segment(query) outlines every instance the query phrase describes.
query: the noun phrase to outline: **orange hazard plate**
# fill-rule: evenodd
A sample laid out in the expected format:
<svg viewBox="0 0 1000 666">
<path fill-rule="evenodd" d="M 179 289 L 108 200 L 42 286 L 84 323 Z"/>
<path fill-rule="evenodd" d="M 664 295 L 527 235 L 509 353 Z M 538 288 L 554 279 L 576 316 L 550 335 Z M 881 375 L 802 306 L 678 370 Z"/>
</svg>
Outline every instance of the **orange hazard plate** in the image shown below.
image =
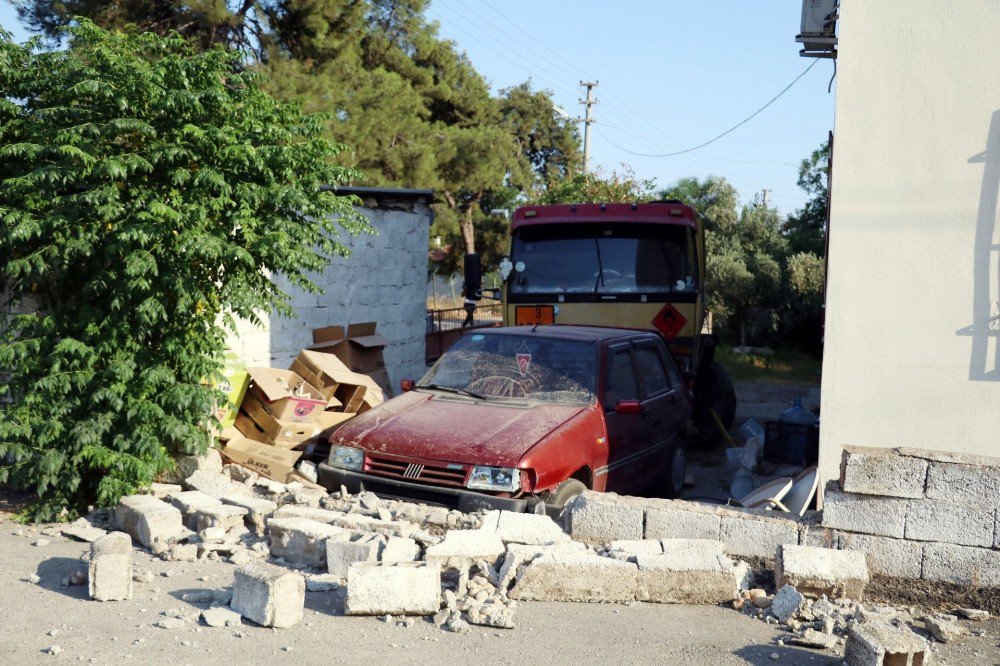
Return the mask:
<svg viewBox="0 0 1000 666">
<path fill-rule="evenodd" d="M 544 305 L 540 306 L 517 306 L 515 310 L 515 325 L 536 325 L 538 324 L 549 325 L 554 324 L 555 316 L 554 307 L 550 305 Z"/>
</svg>

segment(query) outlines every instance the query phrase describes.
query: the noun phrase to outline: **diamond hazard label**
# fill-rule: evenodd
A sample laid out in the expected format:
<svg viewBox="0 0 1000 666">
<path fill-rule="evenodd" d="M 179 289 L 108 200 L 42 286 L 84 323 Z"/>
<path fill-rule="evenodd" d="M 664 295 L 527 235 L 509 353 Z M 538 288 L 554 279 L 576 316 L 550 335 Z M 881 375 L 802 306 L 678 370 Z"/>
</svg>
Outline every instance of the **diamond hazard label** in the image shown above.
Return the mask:
<svg viewBox="0 0 1000 666">
<path fill-rule="evenodd" d="M 671 304 L 667 303 L 658 313 L 651 323 L 658 330 L 669 340 L 673 340 L 682 329 L 688 320 Z"/>
</svg>

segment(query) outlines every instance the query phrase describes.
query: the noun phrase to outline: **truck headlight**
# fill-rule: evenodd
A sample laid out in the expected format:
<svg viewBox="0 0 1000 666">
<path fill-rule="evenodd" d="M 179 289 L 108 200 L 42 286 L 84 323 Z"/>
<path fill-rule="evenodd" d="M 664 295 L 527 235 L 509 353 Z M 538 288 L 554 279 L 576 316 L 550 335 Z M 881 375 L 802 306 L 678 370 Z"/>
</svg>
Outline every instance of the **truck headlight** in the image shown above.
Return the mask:
<svg viewBox="0 0 1000 666">
<path fill-rule="evenodd" d="M 331 449 L 328 461 L 331 466 L 349 470 L 357 471 L 362 469 L 364 460 L 364 454 L 363 450 L 357 448 L 341 446 L 336 446 Z"/>
<path fill-rule="evenodd" d="M 516 492 L 520 489 L 520 473 L 518 469 L 512 468 L 502 468 L 482 466 L 474 466 L 467 485 L 468 489 Z"/>
</svg>

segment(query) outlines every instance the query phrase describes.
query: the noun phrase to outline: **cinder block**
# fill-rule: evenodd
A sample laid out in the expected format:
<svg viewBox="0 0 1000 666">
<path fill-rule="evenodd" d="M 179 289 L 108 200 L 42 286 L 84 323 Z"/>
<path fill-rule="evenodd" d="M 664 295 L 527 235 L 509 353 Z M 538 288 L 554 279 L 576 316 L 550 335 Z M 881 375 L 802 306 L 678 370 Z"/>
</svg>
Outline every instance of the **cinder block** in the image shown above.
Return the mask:
<svg viewBox="0 0 1000 666">
<path fill-rule="evenodd" d="M 348 576 L 349 566 L 357 562 L 377 562 L 382 545 L 381 540 L 361 541 L 351 541 L 331 539 L 327 539 L 326 546 L 327 569 L 330 574 L 344 578 Z"/>
<path fill-rule="evenodd" d="M 841 492 L 837 487 L 837 482 L 830 482 L 825 489 L 822 526 L 838 530 L 899 538 L 903 538 L 905 530 L 907 508 L 909 500 L 903 499 L 850 494 Z"/>
<path fill-rule="evenodd" d="M 981 465 L 971 465 L 942 462 L 931 462 L 928 470 L 926 496 L 929 498 L 958 503 L 978 504 L 1000 508 L 1000 467 Z"/>
<path fill-rule="evenodd" d="M 720 540 L 725 543 L 727 553 L 747 557 L 754 556 L 772 559 L 778 546 L 785 544 L 798 544 L 799 536 L 798 526 L 795 521 L 775 518 L 771 519 L 747 513 L 742 515 L 723 515 L 721 519 Z"/>
<path fill-rule="evenodd" d="M 923 543 L 887 537 L 841 532 L 837 532 L 837 547 L 846 550 L 852 550 L 865 553 L 870 573 L 887 576 L 914 579 L 920 579 L 923 556 Z"/>
<path fill-rule="evenodd" d="M 804 595 L 814 597 L 825 595 L 830 598 L 847 598 L 860 601 L 869 579 L 869 573 L 864 553 L 856 551 L 821 548 L 784 544 L 777 548 L 775 559 L 775 586 L 780 588 L 786 585 L 791 585 Z"/>
<path fill-rule="evenodd" d="M 480 559 L 493 564 L 505 551 L 505 547 L 499 536 L 486 530 L 450 530 L 440 543 L 429 546 L 425 552 L 425 561 L 443 563 L 453 558 L 458 558 L 470 562 L 474 562 Z"/>
<path fill-rule="evenodd" d="M 921 578 L 927 580 L 985 587 L 1000 587 L 1000 552 L 989 549 L 941 543 L 925 543 Z"/>
<path fill-rule="evenodd" d="M 719 539 L 721 532 L 721 517 L 709 512 L 692 511 L 688 508 L 686 503 L 667 501 L 647 508 L 645 516 L 645 530 L 644 535 L 646 539 L 665 539 L 680 538 L 703 539 Z"/>
<path fill-rule="evenodd" d="M 837 548 L 837 536 L 835 531 L 831 529 L 818 524 L 801 524 L 799 527 L 799 538 L 798 545 L 815 547 L 820 548 Z"/>
<path fill-rule="evenodd" d="M 115 522 L 119 529 L 128 533 L 145 547 L 150 547 L 155 540 L 168 541 L 186 534 L 181 512 L 174 506 L 148 495 L 124 496 L 115 507 Z"/>
<path fill-rule="evenodd" d="M 218 499 L 200 491 L 193 490 L 180 492 L 171 496 L 170 503 L 181 511 L 185 526 L 191 530 L 198 531 L 194 514 L 199 509 L 219 506 L 223 503 Z"/>
<path fill-rule="evenodd" d="M 636 599 L 638 571 L 636 564 L 590 554 L 560 554 L 540 555 L 521 569 L 509 594 L 511 598 L 520 600 L 627 603 Z"/>
<path fill-rule="evenodd" d="M 128 600 L 132 597 L 132 539 L 126 532 L 111 532 L 91 542 L 88 576 L 89 592 L 90 598 L 99 601 Z"/>
<path fill-rule="evenodd" d="M 383 614 L 428 615 L 435 613 L 440 609 L 440 568 L 438 564 L 418 563 L 413 562 L 390 565 L 357 563 L 350 566 L 347 578 L 347 592 L 344 608 L 347 615 L 379 615 Z"/>
<path fill-rule="evenodd" d="M 244 519 L 248 512 L 246 508 L 233 505 L 221 504 L 216 506 L 208 506 L 197 509 L 193 512 L 194 530 L 200 531 L 213 527 L 219 527 L 231 534 L 245 533 L 246 529 Z"/>
<path fill-rule="evenodd" d="M 940 542 L 971 546 L 992 547 L 994 542 L 996 511 L 993 507 L 976 504 L 958 504 L 941 500 L 924 499 L 910 501 L 906 520 L 905 539 Z"/>
<path fill-rule="evenodd" d="M 849 631 L 845 647 L 844 660 L 848 666 L 918 666 L 931 664 L 931 652 L 927 642 L 904 625 L 898 627 L 885 623 L 867 623 L 854 625 Z"/>
<path fill-rule="evenodd" d="M 924 459 L 901 456 L 891 449 L 864 447 L 845 447 L 842 456 L 840 480 L 843 492 L 869 495 L 908 498 L 923 498 L 928 463 Z"/>
<path fill-rule="evenodd" d="M 714 540 L 686 539 L 669 539 L 662 542 L 663 554 L 639 555 L 636 559 L 638 571 L 636 600 L 663 603 L 713 604 L 729 601 L 736 597 L 750 568 L 744 563 L 736 563 L 724 554 L 724 543 Z"/>
<path fill-rule="evenodd" d="M 231 608 L 246 618 L 263 626 L 272 627 L 289 627 L 299 623 L 303 617 L 304 609 L 305 582 L 303 576 L 284 568 L 265 563 L 255 563 L 236 569 L 231 604 Z"/>
<path fill-rule="evenodd" d="M 303 518 L 323 523 L 330 524 L 346 515 L 343 512 L 288 504 L 280 507 L 272 514 L 272 519 Z"/>
<path fill-rule="evenodd" d="M 315 567 L 322 567 L 326 565 L 326 542 L 328 538 L 347 538 L 347 532 L 341 528 L 302 518 L 273 519 L 268 522 L 268 531 L 270 539 L 270 550 L 273 557 L 281 557 L 291 563 Z"/>
<path fill-rule="evenodd" d="M 639 555 L 658 555 L 663 553 L 663 545 L 660 540 L 652 539 L 646 540 L 619 540 L 613 541 L 608 544 L 608 556 L 616 559 L 634 562 Z"/>
<path fill-rule="evenodd" d="M 612 494 L 599 493 L 587 491 L 572 499 L 566 506 L 565 511 L 569 521 L 570 533 L 573 539 L 599 542 L 615 540 L 642 539 L 644 532 L 644 517 L 645 511 L 643 507 Z"/>
<path fill-rule="evenodd" d="M 225 504 L 245 508 L 247 512 L 244 518 L 244 525 L 256 534 L 264 534 L 267 519 L 277 510 L 277 503 L 266 499 L 236 495 L 230 495 L 221 499 Z"/>
<path fill-rule="evenodd" d="M 528 513 L 517 513 L 506 511 L 499 511 L 488 514 L 487 518 L 496 512 L 496 523 L 495 532 L 505 544 L 512 543 L 541 545 L 567 542 L 572 539 L 548 516 Z M 484 518 L 484 529 L 486 523 Z"/>
<path fill-rule="evenodd" d="M 411 562 L 419 559 L 420 553 L 420 547 L 414 539 L 401 537 L 389 537 L 378 560 L 384 563 Z"/>
</svg>

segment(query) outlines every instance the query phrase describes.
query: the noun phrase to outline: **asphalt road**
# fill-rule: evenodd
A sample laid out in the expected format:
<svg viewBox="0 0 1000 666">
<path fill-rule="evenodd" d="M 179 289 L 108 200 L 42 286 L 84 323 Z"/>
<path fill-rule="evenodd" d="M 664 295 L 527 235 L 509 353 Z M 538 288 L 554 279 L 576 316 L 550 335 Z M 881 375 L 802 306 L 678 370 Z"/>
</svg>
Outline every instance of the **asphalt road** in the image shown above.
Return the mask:
<svg viewBox="0 0 1000 666">
<path fill-rule="evenodd" d="M 182 594 L 232 585 L 234 566 L 223 562 L 175 563 L 158 560 L 136 549 L 133 568 L 155 574 L 151 583 L 136 583 L 133 600 L 104 603 L 88 600 L 86 585 L 62 587 L 63 579 L 87 566 L 79 558 L 90 546 L 58 536 L 41 536 L 37 529 L 22 528 L 0 514 L 0 662 L 8 664 L 56 663 L 139 664 L 302 664 L 323 663 L 376 664 L 472 663 L 481 664 L 569 663 L 840 664 L 840 656 L 775 644 L 783 631 L 727 608 L 704 606 L 521 603 L 514 631 L 475 627 L 465 635 L 446 633 L 421 618 L 409 629 L 374 618 L 345 617 L 341 614 L 342 598 L 338 592 L 307 593 L 305 621 L 296 628 L 273 630 L 249 624 L 235 628 L 210 628 L 193 621 L 176 630 L 154 627 L 168 608 L 194 612 L 207 606 L 182 600 Z M 941 648 L 936 658 L 953 663 L 1000 663 L 1000 651 L 996 647 L 1000 624 L 987 623 L 985 637 L 970 637 Z M 63 649 L 56 657 L 44 652 L 55 644 Z M 32 573 L 41 577 L 37 585 L 26 580 Z M 48 545 L 33 545 L 40 537 L 49 540 Z M 14 536 L 16 529 L 24 530 L 25 536 Z"/>
</svg>

